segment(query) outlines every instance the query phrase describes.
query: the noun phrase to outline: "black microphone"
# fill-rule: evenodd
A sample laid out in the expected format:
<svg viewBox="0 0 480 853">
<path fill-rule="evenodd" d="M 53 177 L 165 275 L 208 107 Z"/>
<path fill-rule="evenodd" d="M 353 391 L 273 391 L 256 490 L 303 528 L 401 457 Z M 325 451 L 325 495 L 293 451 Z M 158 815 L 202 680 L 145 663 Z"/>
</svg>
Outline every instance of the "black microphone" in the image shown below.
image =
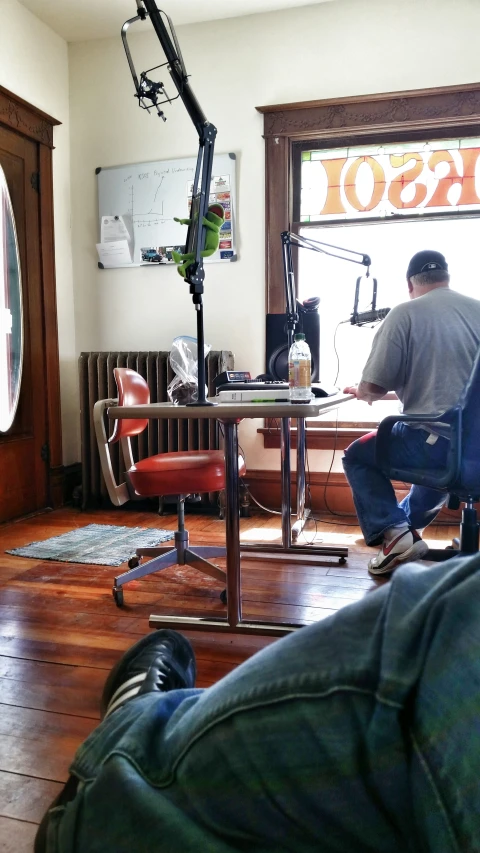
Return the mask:
<svg viewBox="0 0 480 853">
<path fill-rule="evenodd" d="M 376 322 L 385 318 L 389 312 L 391 308 L 386 308 L 382 309 L 378 309 L 357 313 L 353 313 L 350 320 L 351 324 L 360 326 L 364 324 Z"/>
</svg>

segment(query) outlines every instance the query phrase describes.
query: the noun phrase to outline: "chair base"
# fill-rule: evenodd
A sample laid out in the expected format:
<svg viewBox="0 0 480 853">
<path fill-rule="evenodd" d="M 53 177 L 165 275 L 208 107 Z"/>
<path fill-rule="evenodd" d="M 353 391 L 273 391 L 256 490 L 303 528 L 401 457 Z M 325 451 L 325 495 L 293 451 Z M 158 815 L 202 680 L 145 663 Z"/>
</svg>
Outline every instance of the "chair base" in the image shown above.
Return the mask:
<svg viewBox="0 0 480 853">
<path fill-rule="evenodd" d="M 476 511 L 471 502 L 462 510 L 462 521 L 460 527 L 460 539 L 454 539 L 451 545 L 444 549 L 439 549 L 435 548 L 429 549 L 424 559 L 434 561 L 442 562 L 457 557 L 463 557 L 470 556 L 479 552 L 479 525 Z"/>
<path fill-rule="evenodd" d="M 129 570 L 115 577 L 112 591 L 115 602 L 119 607 L 123 606 L 123 585 L 127 582 L 139 579 L 174 565 L 189 565 L 209 576 L 226 584 L 226 572 L 208 560 L 212 557 L 222 557 L 226 555 L 226 548 L 221 546 L 196 546 L 194 550 L 189 547 L 188 531 L 184 529 L 175 532 L 174 540 L 175 544 L 173 548 L 168 546 L 141 548 L 136 551 L 136 556 L 129 561 Z M 140 563 L 139 558 L 149 556 L 153 558 L 144 563 Z"/>
<path fill-rule="evenodd" d="M 467 554 L 459 549 L 449 546 L 444 549 L 429 549 L 426 555 L 421 559 L 423 560 L 441 562 L 460 556 L 467 556 Z"/>
</svg>

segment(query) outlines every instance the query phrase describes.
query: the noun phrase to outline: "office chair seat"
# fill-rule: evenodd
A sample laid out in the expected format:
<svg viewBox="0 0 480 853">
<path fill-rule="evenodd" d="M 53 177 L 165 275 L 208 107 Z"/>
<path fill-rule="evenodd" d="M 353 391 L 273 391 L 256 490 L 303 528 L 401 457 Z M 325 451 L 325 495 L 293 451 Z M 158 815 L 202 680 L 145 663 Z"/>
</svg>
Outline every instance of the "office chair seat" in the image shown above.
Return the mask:
<svg viewBox="0 0 480 853">
<path fill-rule="evenodd" d="M 137 495 L 145 497 L 155 497 L 159 495 L 176 494 L 193 494 L 191 493 L 221 491 L 225 486 L 224 455 L 222 451 L 200 451 L 180 451 L 155 455 L 138 461 L 126 472 L 131 484 Z M 239 476 L 244 476 L 246 471 L 243 457 L 239 456 Z"/>
</svg>

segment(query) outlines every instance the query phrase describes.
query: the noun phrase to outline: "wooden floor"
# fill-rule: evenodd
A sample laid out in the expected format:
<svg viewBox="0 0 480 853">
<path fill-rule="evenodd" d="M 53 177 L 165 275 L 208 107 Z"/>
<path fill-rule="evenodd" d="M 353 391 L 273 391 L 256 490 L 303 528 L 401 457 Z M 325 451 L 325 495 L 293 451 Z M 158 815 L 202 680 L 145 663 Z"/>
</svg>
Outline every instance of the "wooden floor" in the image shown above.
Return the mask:
<svg viewBox="0 0 480 853">
<path fill-rule="evenodd" d="M 112 577 L 125 569 L 35 560 L 5 554 L 5 550 L 96 523 L 175 529 L 176 517 L 126 511 L 86 512 L 66 508 L 0 527 L 0 853 L 25 853 L 31 851 L 37 824 L 68 775 L 68 764 L 75 750 L 97 723 L 99 697 L 108 670 L 126 648 L 147 632 L 149 614 L 222 615 L 225 610 L 219 599 L 221 585 L 190 568 L 176 567 L 125 586 L 125 608 L 117 609 L 111 595 Z M 314 622 L 363 597 L 378 584 L 369 577 L 366 566 L 372 550 L 365 547 L 358 528 L 338 520 L 336 526 L 318 522 L 317 537 L 327 544 L 348 544 L 350 557 L 344 567 L 331 557 L 313 565 L 309 556 L 300 564 L 265 560 L 242 560 L 243 607 L 246 618 Z M 199 687 L 208 687 L 270 641 L 263 638 L 190 633 L 197 655 Z M 187 516 L 192 544 L 223 544 L 224 524 L 214 516 Z M 279 534 L 279 517 L 259 515 L 240 521 L 243 542 L 274 541 Z M 457 529 L 443 527 L 428 533 L 433 538 L 448 541 Z M 304 538 L 311 541 L 316 531 L 308 529 Z"/>
</svg>

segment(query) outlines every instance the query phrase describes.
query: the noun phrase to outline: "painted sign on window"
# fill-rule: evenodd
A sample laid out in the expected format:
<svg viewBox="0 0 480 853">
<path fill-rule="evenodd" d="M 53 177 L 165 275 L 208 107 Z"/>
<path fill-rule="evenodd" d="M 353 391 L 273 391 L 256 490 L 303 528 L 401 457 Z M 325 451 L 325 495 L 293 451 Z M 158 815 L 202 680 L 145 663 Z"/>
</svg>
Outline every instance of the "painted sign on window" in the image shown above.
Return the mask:
<svg viewBox="0 0 480 853">
<path fill-rule="evenodd" d="M 480 138 L 417 143 L 364 146 L 353 148 L 304 151 L 302 155 L 301 178 L 301 221 L 332 221 L 344 219 L 372 218 L 457 211 L 480 211 Z"/>
</svg>

